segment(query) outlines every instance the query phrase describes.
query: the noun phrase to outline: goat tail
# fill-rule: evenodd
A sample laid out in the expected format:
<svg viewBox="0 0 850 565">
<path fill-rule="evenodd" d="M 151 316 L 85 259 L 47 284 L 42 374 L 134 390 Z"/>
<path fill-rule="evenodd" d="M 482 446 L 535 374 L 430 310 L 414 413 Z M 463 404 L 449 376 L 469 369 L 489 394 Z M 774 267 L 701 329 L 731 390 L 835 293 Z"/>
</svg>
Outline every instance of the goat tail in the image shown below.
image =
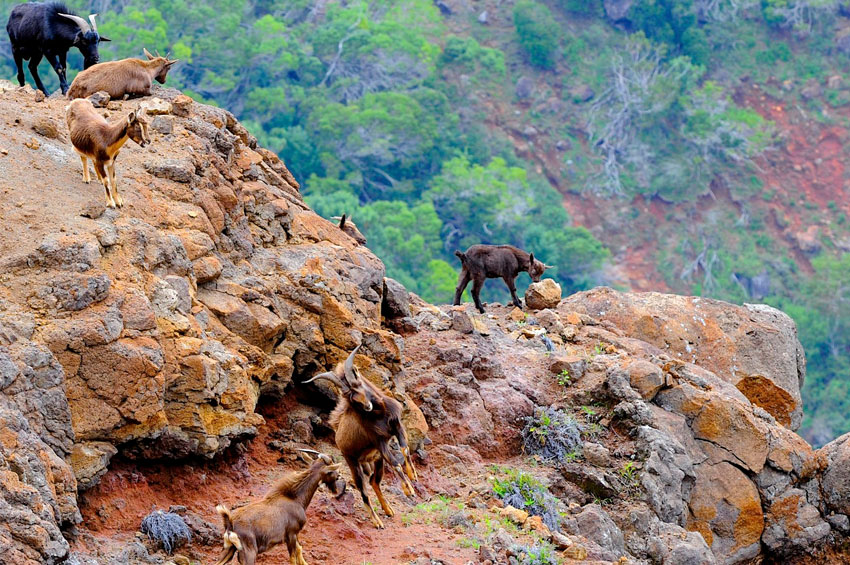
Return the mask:
<svg viewBox="0 0 850 565">
<path fill-rule="evenodd" d="M 460 260 L 462 264 L 465 264 L 466 260 L 466 254 L 456 249 L 455 254 Z"/>
<path fill-rule="evenodd" d="M 224 528 L 223 541 L 224 549 L 216 565 L 224 565 L 230 562 L 234 556 L 238 551 L 242 551 L 243 546 L 237 533 L 233 531 L 233 525 L 230 510 L 224 505 L 218 505 L 215 510 L 222 516 Z"/>
<path fill-rule="evenodd" d="M 216 510 L 222 517 L 224 527 L 225 531 L 225 543 L 227 543 L 227 534 L 233 531 L 233 527 L 232 520 L 230 511 L 225 505 L 221 504 L 216 506 Z"/>
</svg>

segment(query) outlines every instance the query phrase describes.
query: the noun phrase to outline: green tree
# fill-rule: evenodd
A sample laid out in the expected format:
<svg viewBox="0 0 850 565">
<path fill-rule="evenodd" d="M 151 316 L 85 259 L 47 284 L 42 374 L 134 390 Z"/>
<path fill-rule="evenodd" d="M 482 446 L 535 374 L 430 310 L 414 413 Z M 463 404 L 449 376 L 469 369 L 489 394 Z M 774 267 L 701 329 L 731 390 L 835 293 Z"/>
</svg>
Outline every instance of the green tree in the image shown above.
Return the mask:
<svg viewBox="0 0 850 565">
<path fill-rule="evenodd" d="M 513 14 L 518 40 L 533 65 L 547 69 L 554 68 L 558 44 L 557 38 L 560 33 L 560 29 L 551 12 L 546 5 L 534 0 L 520 0 L 515 4 Z"/>
</svg>

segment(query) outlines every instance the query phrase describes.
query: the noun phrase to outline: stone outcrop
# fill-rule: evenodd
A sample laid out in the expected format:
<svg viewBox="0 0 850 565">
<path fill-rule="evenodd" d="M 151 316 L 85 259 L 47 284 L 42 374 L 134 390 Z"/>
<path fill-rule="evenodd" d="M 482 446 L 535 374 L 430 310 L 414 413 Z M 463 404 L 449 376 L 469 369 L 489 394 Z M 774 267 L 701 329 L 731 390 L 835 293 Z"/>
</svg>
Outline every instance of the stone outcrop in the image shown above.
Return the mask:
<svg viewBox="0 0 850 565">
<path fill-rule="evenodd" d="M 173 90 L 158 88 L 153 145 L 143 149 L 132 144 L 123 149 L 117 178 L 126 206 L 118 210 L 104 208 L 102 187 L 82 184 L 79 160 L 65 138 L 63 100 L 49 98 L 35 105 L 31 89 L 3 84 L 0 111 L 13 112 L 23 131 L 4 130 L 4 166 L 28 170 L 27 181 L 15 184 L 2 195 L 6 229 L 0 237 L 0 415 L 0 499 L 6 499 L 0 529 L 1 562 L 58 563 L 69 551 L 59 529 L 79 520 L 75 492 L 97 484 L 112 458 L 214 456 L 237 440 L 254 435 L 264 419 L 254 410 L 261 395 L 291 390 L 318 371 L 331 367 L 361 344 L 357 365 L 363 375 L 379 385 L 394 389 L 401 369 L 401 337 L 382 327 L 382 303 L 404 317 L 407 291 L 392 281 L 385 288 L 383 264 L 370 251 L 308 208 L 291 173 L 276 155 L 257 146 L 256 140 L 225 110 L 197 104 Z M 399 388 L 415 448 L 424 440 L 428 425 L 411 399 Z M 310 385 L 301 397 L 327 407 L 329 399 Z M 108 109 L 121 112 L 152 100 L 112 101 Z M 57 132 L 29 127 L 46 121 L 59 125 Z M 36 140 L 27 146 L 14 140 L 25 132 Z"/>
<path fill-rule="evenodd" d="M 751 305 L 737 306 L 709 299 L 652 293 L 620 293 L 605 287 L 574 295 L 564 301 L 561 311 L 585 314 L 601 321 L 610 322 L 626 335 L 652 344 L 674 359 L 697 364 L 737 387 L 751 402 L 765 409 L 783 425 L 795 431 L 802 421 L 802 406 L 800 393 L 805 375 L 805 358 L 793 321 L 783 313 L 766 305 Z"/>
<path fill-rule="evenodd" d="M 637 514 L 610 514 L 623 538 L 602 518 L 568 521 L 567 532 L 607 541 L 589 545 L 590 555 L 615 561 L 622 546 L 632 557 L 653 562 L 740 563 L 765 554 L 782 561 L 829 544 L 847 528 L 850 442 L 839 440 L 816 452 L 791 430 L 800 402 L 770 403 L 769 398 L 799 399 L 804 367 L 793 323 L 777 310 L 759 306 L 739 307 L 718 302 L 663 295 L 637 295 L 598 289 L 566 298 L 556 310 L 544 310 L 518 323 L 507 308 L 489 306 L 487 317 L 463 311 L 486 331 L 471 331 L 456 322 L 459 308 L 412 308 L 421 330 L 405 340 L 410 363 L 406 385 L 428 419 L 434 442 L 473 447 L 482 457 L 522 453 L 521 430 L 538 406 L 610 405 L 607 425 L 618 427 L 614 443 L 585 450 L 586 464 L 565 464 L 551 471 L 550 482 L 571 493 L 585 491 L 585 501 L 624 495 L 622 468 L 638 461 L 634 480 L 641 492 Z M 543 329 L 557 349 L 549 353 L 539 336 Z"/>
</svg>

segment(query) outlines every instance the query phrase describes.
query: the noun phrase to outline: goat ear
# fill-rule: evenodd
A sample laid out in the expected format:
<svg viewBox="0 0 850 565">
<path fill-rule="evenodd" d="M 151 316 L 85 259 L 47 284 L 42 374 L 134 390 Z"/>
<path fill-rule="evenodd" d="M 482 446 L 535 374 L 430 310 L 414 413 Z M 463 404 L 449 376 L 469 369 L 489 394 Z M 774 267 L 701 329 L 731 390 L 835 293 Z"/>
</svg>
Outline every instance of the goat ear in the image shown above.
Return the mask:
<svg viewBox="0 0 850 565">
<path fill-rule="evenodd" d="M 146 48 L 143 48 L 143 52 L 145 56 L 146 56 L 148 60 L 152 60 L 155 58 L 154 56 L 150 54 Z"/>
<path fill-rule="evenodd" d="M 341 217 L 339 225 L 340 230 L 341 229 L 343 229 L 346 223 L 347 217 L 346 213 L 345 215 L 344 213 Z"/>
<path fill-rule="evenodd" d="M 342 465 L 342 462 L 340 462 L 329 466 L 328 469 L 332 471 L 338 471 Z"/>
<path fill-rule="evenodd" d="M 545 265 L 544 263 L 544 270 L 547 270 L 555 268 L 555 266 L 553 265 Z"/>
<path fill-rule="evenodd" d="M 168 60 L 166 63 L 166 67 L 170 67 L 181 60 L 177 59 L 174 59 L 176 60 Z"/>
<path fill-rule="evenodd" d="M 131 112 L 130 113 L 128 116 L 129 123 L 132 123 L 136 121 L 137 117 L 137 112 L 135 111 Z"/>
<path fill-rule="evenodd" d="M 109 38 L 104 36 L 100 36 L 100 41 L 103 42 L 110 42 L 113 41 Z"/>
<path fill-rule="evenodd" d="M 533 253 L 530 253 L 529 259 L 529 263 L 532 265 L 533 265 L 535 260 L 534 257 Z"/>
</svg>

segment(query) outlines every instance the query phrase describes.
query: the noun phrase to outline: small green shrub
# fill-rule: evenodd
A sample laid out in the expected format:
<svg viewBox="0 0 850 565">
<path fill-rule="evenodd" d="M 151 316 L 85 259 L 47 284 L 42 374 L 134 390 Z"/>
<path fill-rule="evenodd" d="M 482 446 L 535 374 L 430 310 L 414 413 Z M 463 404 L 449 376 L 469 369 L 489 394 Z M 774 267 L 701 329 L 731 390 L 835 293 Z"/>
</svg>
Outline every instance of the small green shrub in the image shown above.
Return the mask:
<svg viewBox="0 0 850 565">
<path fill-rule="evenodd" d="M 506 478 L 494 478 L 493 483 L 493 492 L 505 503 L 516 508 L 524 510 L 530 514 L 540 516 L 543 522 L 553 531 L 559 531 L 561 522 L 560 501 L 549 492 L 547 487 L 531 475 L 517 470 L 508 470 Z"/>
<path fill-rule="evenodd" d="M 555 548 L 551 544 L 542 541 L 530 546 L 517 545 L 512 548 L 512 552 L 517 556 L 517 562 L 521 565 L 558 565 L 562 562 L 557 555 Z"/>
<path fill-rule="evenodd" d="M 581 434 L 582 426 L 573 416 L 551 407 L 538 409 L 533 416 L 526 418 L 526 425 L 522 432 L 523 448 L 525 453 L 539 456 L 545 461 L 559 461 L 570 452 L 578 451 L 582 444 Z"/>
<path fill-rule="evenodd" d="M 515 5 L 513 14 L 519 43 L 527 54 L 531 63 L 536 66 L 547 69 L 553 68 L 555 63 L 555 56 L 557 52 L 560 29 L 547 5 L 532 0 L 521 0 Z"/>
</svg>

